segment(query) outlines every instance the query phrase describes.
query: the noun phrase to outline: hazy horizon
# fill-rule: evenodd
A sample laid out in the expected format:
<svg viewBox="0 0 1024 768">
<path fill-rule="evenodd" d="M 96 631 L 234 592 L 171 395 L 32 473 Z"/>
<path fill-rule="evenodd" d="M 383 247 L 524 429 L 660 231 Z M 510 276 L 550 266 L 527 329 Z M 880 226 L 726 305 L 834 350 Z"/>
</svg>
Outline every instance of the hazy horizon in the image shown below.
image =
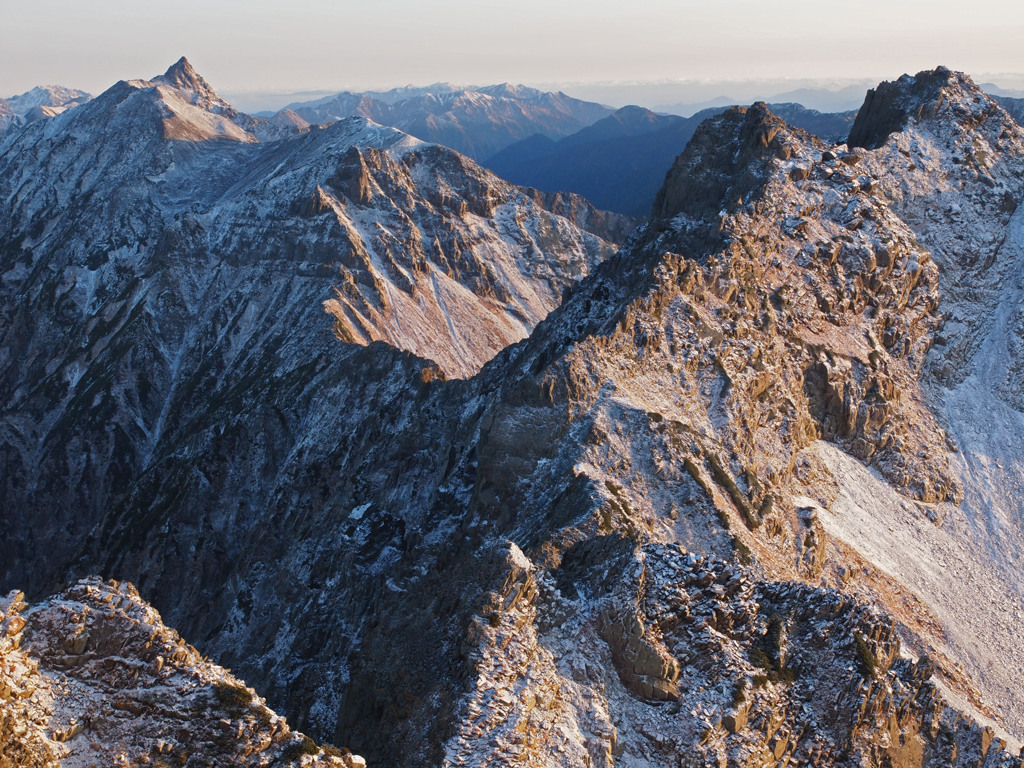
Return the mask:
<svg viewBox="0 0 1024 768">
<path fill-rule="evenodd" d="M 547 91 L 561 91 L 573 97 L 617 107 L 635 103 L 656 110 L 670 111 L 669 107 L 687 105 L 696 110 L 712 102 L 748 104 L 758 100 L 792 100 L 791 96 L 800 91 L 814 92 L 800 101 L 806 106 L 825 111 L 841 111 L 858 107 L 862 102 L 866 90 L 876 86 L 882 79 L 893 80 L 904 72 L 880 79 L 810 79 L 618 82 L 570 83 L 547 82 L 517 83 Z M 255 90 L 218 92 L 237 108 L 251 112 L 282 109 L 290 103 L 311 101 L 345 91 L 384 91 L 400 88 L 423 88 L 444 84 L 460 87 L 495 85 L 499 82 L 477 82 L 447 83 L 436 81 L 428 83 L 394 83 L 387 87 L 374 88 L 342 87 L 318 90 L 270 91 Z M 1024 73 L 969 74 L 980 85 L 995 85 L 1000 92 L 1024 95 Z"/>
<path fill-rule="evenodd" d="M 442 81 L 465 84 L 510 82 L 557 87 L 568 92 L 610 84 L 682 82 L 821 81 L 873 82 L 943 65 L 973 73 L 1013 73 L 1024 69 L 1017 49 L 1024 29 L 1024 7 L 1001 0 L 978 0 L 967 15 L 959 3 L 865 0 L 853 14 L 843 6 L 804 1 L 768 5 L 747 0 L 724 0 L 717 4 L 640 0 L 627 7 L 617 0 L 564 0 L 556 4 L 537 0 L 415 3 L 410 0 L 379 0 L 374 4 L 301 0 L 286 6 L 264 0 L 179 1 L 173 8 L 115 0 L 101 0 L 85 5 L 67 0 L 39 0 L 31 4 L 9 4 L 0 14 L 5 32 L 5 54 L 0 61 L 0 95 L 19 94 L 41 84 L 59 84 L 99 93 L 120 79 L 153 77 L 184 54 L 220 93 L 233 94 L 385 89 L 406 84 L 421 86 Z"/>
<path fill-rule="evenodd" d="M 805 106 L 823 111 L 843 111 L 856 108 L 862 103 L 864 93 L 883 79 L 893 80 L 899 74 L 879 79 L 789 79 L 642 81 L 600 82 L 549 82 L 515 83 L 549 91 L 561 91 L 573 97 L 614 107 L 636 104 L 658 111 L 671 112 L 687 116 L 709 105 L 748 104 L 757 101 L 797 101 Z M 442 84 L 457 87 L 476 87 L 499 84 L 499 82 L 460 82 L 433 81 L 420 83 L 406 82 L 374 87 L 343 86 L 321 89 L 264 90 L 260 89 L 226 90 L 211 81 L 211 86 L 224 98 L 238 109 L 251 113 L 277 111 L 292 103 L 312 101 L 342 92 L 383 91 L 404 88 L 426 88 Z M 1024 73 L 969 74 L 980 85 L 995 86 L 994 90 L 1009 95 L 1024 95 Z M 154 77 L 164 71 L 165 67 L 147 75 L 129 75 L 113 80 L 102 88 L 88 89 L 73 81 L 40 81 L 21 91 L 0 93 L 0 99 L 18 95 L 36 86 L 57 85 L 84 90 L 96 96 L 119 80 Z M 201 67 L 196 66 L 197 71 L 210 80 Z"/>
</svg>

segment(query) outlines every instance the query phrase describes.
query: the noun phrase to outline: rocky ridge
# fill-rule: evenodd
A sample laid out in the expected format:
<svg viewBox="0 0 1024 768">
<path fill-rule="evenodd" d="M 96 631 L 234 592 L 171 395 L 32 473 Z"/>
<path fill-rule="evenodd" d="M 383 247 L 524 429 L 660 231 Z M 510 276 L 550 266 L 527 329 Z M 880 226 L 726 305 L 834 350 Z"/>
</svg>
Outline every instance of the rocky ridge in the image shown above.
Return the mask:
<svg viewBox="0 0 1024 768">
<path fill-rule="evenodd" d="M 1013 675 L 1019 613 L 956 602 L 955 571 L 904 557 L 935 532 L 954 553 L 974 539 L 984 551 L 971 570 L 1003 604 L 1018 599 L 1015 568 L 1013 480 L 1023 454 L 1008 434 L 995 430 L 988 445 L 966 427 L 968 419 L 1013 419 L 1014 355 L 1006 354 L 981 403 L 961 389 L 1012 335 L 1020 242 L 1011 204 L 1020 200 L 1021 129 L 961 75 L 942 70 L 903 81 L 899 96 L 862 112 L 874 149 L 829 145 L 783 123 L 763 105 L 730 110 L 704 125 L 670 171 L 650 224 L 571 289 L 526 341 L 505 349 L 470 380 L 443 381 L 423 375 L 423 361 L 383 345 L 343 345 L 306 366 L 288 365 L 230 378 L 235 398 L 212 397 L 142 475 L 130 478 L 64 568 L 66 573 L 100 571 L 128 577 L 206 651 L 241 670 L 305 731 L 346 742 L 375 761 L 408 765 L 719 765 L 1020 766 L 1020 695 L 991 663 Z M 963 634 L 977 620 L 997 646 L 985 657 L 973 653 Z M 980 464 L 988 449 L 998 449 L 1002 468 Z M 946 370 L 952 354 L 977 368 Z M 867 543 L 853 535 L 863 523 L 873 534 Z M 970 267 L 976 280 L 954 279 Z"/>
<path fill-rule="evenodd" d="M 88 579 L 39 604 L 26 606 L 23 594 L 14 591 L 0 600 L 0 764 L 7 766 L 177 766 L 220 765 L 271 766 L 300 765 L 354 768 L 365 765 L 362 758 L 328 745 L 322 747 L 289 728 L 285 720 L 266 707 L 264 701 L 229 672 L 211 663 L 166 626 L 131 585 Z"/>
</svg>

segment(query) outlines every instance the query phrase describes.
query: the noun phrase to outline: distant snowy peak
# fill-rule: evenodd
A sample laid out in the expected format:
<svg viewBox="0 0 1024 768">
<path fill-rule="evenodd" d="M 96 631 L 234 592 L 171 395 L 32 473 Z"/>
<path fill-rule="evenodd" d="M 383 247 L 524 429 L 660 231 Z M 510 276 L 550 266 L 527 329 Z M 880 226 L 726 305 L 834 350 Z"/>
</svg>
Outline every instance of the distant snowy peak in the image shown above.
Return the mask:
<svg viewBox="0 0 1024 768">
<path fill-rule="evenodd" d="M 443 144 L 480 161 L 523 139 L 538 134 L 553 138 L 560 138 L 576 132 L 611 114 L 613 110 L 602 105 L 572 98 L 562 93 L 546 93 L 532 88 L 507 84 L 459 89 L 443 84 L 421 88 L 401 88 L 386 92 L 342 93 L 308 102 L 290 104 L 286 109 L 312 124 L 331 122 L 352 115 L 361 115 L 382 124 L 395 127 L 429 142 Z"/>
<path fill-rule="evenodd" d="M 39 120 L 57 115 L 69 108 L 85 103 L 93 97 L 86 92 L 57 85 L 47 86 L 38 86 L 25 93 L 0 100 L 0 138 L 9 130 L 23 127 Z"/>
<path fill-rule="evenodd" d="M 501 84 L 481 87 L 472 90 L 498 97 L 509 97 L 521 99 L 532 99 L 542 95 L 547 95 L 537 89 L 521 85 L 506 83 Z"/>
<path fill-rule="evenodd" d="M 361 94 L 391 104 L 411 98 L 450 93 L 465 90 L 446 82 L 439 82 L 424 87 L 406 86 L 393 88 L 386 91 L 371 91 Z"/>
<path fill-rule="evenodd" d="M 83 103 L 92 98 L 90 94 L 86 92 L 57 85 L 50 85 L 46 86 L 38 86 L 25 93 L 5 99 L 12 114 L 23 115 L 38 107 L 59 108 L 69 108 Z"/>
</svg>

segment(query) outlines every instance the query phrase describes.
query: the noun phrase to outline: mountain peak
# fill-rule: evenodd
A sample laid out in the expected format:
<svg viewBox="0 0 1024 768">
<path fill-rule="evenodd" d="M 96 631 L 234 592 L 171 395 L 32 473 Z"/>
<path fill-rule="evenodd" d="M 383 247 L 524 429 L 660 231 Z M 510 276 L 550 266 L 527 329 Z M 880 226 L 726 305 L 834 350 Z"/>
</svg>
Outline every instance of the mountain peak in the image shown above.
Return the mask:
<svg viewBox="0 0 1024 768">
<path fill-rule="evenodd" d="M 171 65 L 163 75 L 153 78 L 153 82 L 163 83 L 179 90 L 210 96 L 215 96 L 214 91 L 202 76 L 198 74 L 186 57 L 182 56 L 178 61 Z"/>
<path fill-rule="evenodd" d="M 634 125 L 659 124 L 659 116 L 654 112 L 644 107 L 636 105 L 627 105 L 618 109 L 608 118 L 621 124 Z"/>
<path fill-rule="evenodd" d="M 792 130 L 761 101 L 747 107 L 734 107 L 701 124 L 666 176 L 665 183 L 656 200 L 653 214 L 654 218 L 669 219 L 680 213 L 699 219 L 711 219 L 721 210 L 731 210 L 763 183 L 769 166 L 775 161 L 789 156 L 793 142 Z"/>
<path fill-rule="evenodd" d="M 970 113 L 977 111 L 971 105 L 990 101 L 966 74 L 939 65 L 936 69 L 923 71 L 914 76 L 905 74 L 894 81 L 884 81 L 875 88 L 869 90 L 855 120 L 847 144 L 852 147 L 876 148 L 884 144 L 889 135 L 904 128 L 911 119 L 917 121 L 934 118 L 947 106 L 956 105 Z"/>
<path fill-rule="evenodd" d="M 251 129 L 251 118 L 241 114 L 219 96 L 210 85 L 193 67 L 184 55 L 163 74 L 152 79 L 151 84 L 168 86 L 173 89 L 189 104 L 207 112 L 222 116 L 238 124 L 246 132 Z"/>
<path fill-rule="evenodd" d="M 10 108 L 14 113 L 23 115 L 35 108 L 40 107 L 58 108 L 75 106 L 89 100 L 91 95 L 83 91 L 58 85 L 47 85 L 43 86 L 36 86 L 22 94 L 13 96 L 6 100 Z"/>
</svg>

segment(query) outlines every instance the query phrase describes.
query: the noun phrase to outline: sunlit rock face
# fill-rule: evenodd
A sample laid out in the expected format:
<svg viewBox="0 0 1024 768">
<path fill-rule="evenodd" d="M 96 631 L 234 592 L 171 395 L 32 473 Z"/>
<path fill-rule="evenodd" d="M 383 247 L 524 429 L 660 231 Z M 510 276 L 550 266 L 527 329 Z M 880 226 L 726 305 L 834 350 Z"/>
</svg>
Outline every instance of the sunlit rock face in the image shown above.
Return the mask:
<svg viewBox="0 0 1024 768">
<path fill-rule="evenodd" d="M 321 746 L 294 731 L 236 676 L 209 661 L 163 624 L 158 613 L 142 600 L 132 585 L 90 578 L 38 604 L 26 606 L 23 593 L 15 591 L 0 599 L 0 757 L 11 768 L 34 766 L 224 765 L 230 766 L 310 765 L 350 768 L 366 765 L 362 758 L 330 745 Z"/>
</svg>

